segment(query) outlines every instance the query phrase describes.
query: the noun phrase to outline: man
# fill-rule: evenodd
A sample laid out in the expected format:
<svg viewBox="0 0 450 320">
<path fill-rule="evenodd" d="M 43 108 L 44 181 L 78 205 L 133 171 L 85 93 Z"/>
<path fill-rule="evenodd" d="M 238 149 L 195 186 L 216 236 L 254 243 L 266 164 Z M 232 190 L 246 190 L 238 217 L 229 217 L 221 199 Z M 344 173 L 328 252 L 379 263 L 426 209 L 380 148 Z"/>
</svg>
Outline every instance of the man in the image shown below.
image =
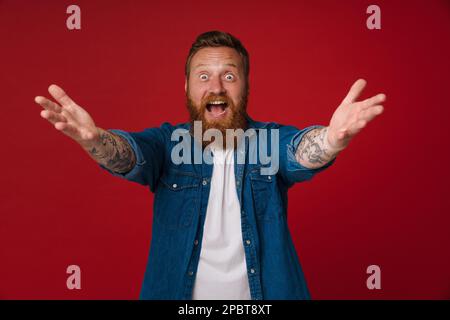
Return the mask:
<svg viewBox="0 0 450 320">
<path fill-rule="evenodd" d="M 287 191 L 294 183 L 307 180 L 331 165 L 337 154 L 347 147 L 351 139 L 383 110 L 381 103 L 385 101 L 385 95 L 380 94 L 360 102 L 356 101 L 366 84 L 364 80 L 357 80 L 334 113 L 328 126 L 314 126 L 299 130 L 295 127 L 253 121 L 246 113 L 247 98 L 249 90 L 249 55 L 239 40 L 226 32 L 213 31 L 200 34 L 190 49 L 185 68 L 185 89 L 191 122 L 173 126 L 165 122 L 161 127 L 132 133 L 119 130 L 104 130 L 96 126 L 89 114 L 79 106 L 58 86 L 50 85 L 49 92 L 58 103 L 36 96 L 35 101 L 42 106 L 41 116 L 51 122 L 55 128 L 77 141 L 100 166 L 115 175 L 148 186 L 155 194 L 152 239 L 148 262 L 141 293 L 143 299 L 310 299 L 309 293 L 287 225 Z M 266 147 L 279 156 L 277 168 L 270 173 L 262 172 L 267 165 L 260 156 L 253 162 L 249 160 L 251 138 L 263 139 L 263 131 L 266 136 Z M 211 144 L 203 138 L 209 129 L 227 135 L 227 128 L 254 133 L 237 136 L 222 142 L 215 136 Z M 183 149 L 183 161 L 173 160 L 180 141 L 173 136 L 186 139 L 188 148 Z M 212 161 L 195 161 L 195 152 L 200 151 L 203 156 L 208 149 Z M 201 128 L 200 136 L 195 132 L 199 123 Z M 244 162 L 238 159 L 244 154 Z"/>
</svg>

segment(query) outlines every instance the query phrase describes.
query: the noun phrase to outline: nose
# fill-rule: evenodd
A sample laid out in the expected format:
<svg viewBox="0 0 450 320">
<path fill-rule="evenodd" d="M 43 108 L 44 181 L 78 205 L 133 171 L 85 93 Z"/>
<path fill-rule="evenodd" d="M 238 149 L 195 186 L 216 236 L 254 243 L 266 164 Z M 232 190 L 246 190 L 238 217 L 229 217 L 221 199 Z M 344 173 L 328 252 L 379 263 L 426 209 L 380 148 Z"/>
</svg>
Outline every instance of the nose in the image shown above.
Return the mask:
<svg viewBox="0 0 450 320">
<path fill-rule="evenodd" d="M 211 79 L 209 83 L 210 83 L 209 92 L 210 94 L 221 95 L 226 93 L 226 90 L 220 77 L 215 77 Z"/>
</svg>

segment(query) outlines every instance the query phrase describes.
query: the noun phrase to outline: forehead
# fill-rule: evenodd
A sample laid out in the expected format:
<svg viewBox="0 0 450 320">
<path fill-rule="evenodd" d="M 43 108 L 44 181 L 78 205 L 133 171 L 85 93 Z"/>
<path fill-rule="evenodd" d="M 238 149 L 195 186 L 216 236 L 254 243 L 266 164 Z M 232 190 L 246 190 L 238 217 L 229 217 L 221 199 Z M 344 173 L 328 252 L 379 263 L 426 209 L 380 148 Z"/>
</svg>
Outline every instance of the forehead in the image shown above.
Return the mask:
<svg viewBox="0 0 450 320">
<path fill-rule="evenodd" d="M 235 65 L 238 69 L 242 67 L 242 60 L 240 55 L 235 49 L 227 47 L 208 47 L 201 49 L 195 53 L 191 60 L 191 70 L 198 67 L 207 66 Z"/>
</svg>

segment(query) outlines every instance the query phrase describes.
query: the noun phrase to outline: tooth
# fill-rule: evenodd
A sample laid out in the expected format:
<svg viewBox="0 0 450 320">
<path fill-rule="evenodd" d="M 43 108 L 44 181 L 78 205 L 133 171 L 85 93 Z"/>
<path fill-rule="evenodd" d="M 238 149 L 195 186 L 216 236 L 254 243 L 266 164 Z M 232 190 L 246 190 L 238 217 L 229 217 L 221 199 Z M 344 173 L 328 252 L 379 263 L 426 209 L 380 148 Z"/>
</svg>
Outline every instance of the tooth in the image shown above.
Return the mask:
<svg viewBox="0 0 450 320">
<path fill-rule="evenodd" d="M 225 104 L 227 102 L 223 101 L 211 101 L 210 104 L 217 105 L 221 104 Z"/>
</svg>

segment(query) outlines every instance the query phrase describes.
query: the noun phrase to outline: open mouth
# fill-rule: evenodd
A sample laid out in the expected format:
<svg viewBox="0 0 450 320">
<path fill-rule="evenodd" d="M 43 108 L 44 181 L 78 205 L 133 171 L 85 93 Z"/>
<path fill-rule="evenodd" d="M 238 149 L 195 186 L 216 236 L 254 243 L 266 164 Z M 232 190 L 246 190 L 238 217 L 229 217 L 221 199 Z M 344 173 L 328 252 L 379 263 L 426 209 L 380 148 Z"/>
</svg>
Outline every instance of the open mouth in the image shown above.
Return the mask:
<svg viewBox="0 0 450 320">
<path fill-rule="evenodd" d="M 228 105 L 226 101 L 222 100 L 218 100 L 214 101 L 211 101 L 206 104 L 206 108 L 210 115 L 216 118 L 219 117 L 223 116 L 226 112 Z"/>
</svg>

